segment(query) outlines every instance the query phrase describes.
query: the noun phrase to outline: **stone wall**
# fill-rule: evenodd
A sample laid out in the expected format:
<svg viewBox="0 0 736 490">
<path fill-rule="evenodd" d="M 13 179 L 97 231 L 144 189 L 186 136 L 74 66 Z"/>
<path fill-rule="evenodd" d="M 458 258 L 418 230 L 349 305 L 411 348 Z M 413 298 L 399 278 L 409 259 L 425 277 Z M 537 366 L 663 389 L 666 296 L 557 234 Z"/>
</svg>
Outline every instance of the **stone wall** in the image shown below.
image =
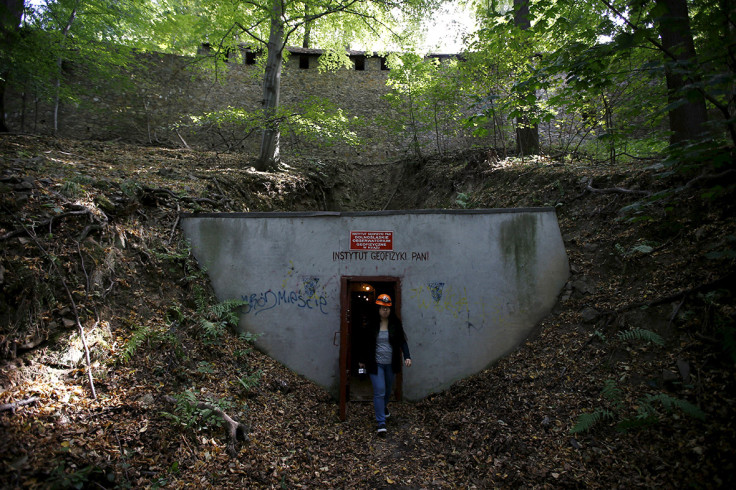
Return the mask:
<svg viewBox="0 0 736 490">
<path fill-rule="evenodd" d="M 258 67 L 249 60 L 245 51 L 231 57 L 224 68 L 213 73 L 211 59 L 206 56 L 188 57 L 160 54 L 138 55 L 136 67 L 127 67 L 118 81 L 94 81 L 79 69 L 72 67 L 65 73 L 82 95 L 74 104 L 61 104 L 59 112 L 59 136 L 66 137 L 109 140 L 114 139 L 137 143 L 181 146 L 183 141 L 194 147 L 241 151 L 249 155 L 258 151 L 261 134 L 257 131 L 246 138 L 242 132 L 234 132 L 226 128 L 193 128 L 182 124 L 191 115 L 195 116 L 233 106 L 251 111 L 261 108 L 262 94 L 262 77 Z M 390 161 L 408 151 L 408 141 L 401 141 L 402 135 L 391 134 L 378 116 L 390 117 L 391 109 L 383 97 L 388 91 L 386 84 L 388 77 L 384 59 L 377 56 L 367 56 L 362 52 L 348 52 L 362 69 L 343 68 L 333 72 L 319 72 L 318 67 L 319 50 L 292 48 L 282 70 L 281 105 L 297 103 L 313 96 L 325 97 L 342 109 L 347 115 L 360 117 L 365 123 L 359 133 L 363 143 L 356 148 L 341 144 L 330 146 L 320 143 L 310 143 L 286 134 L 282 137 L 281 148 L 283 158 L 300 153 L 316 158 L 336 158 L 374 162 Z M 53 129 L 53 107 L 49 103 L 35 102 L 27 94 L 25 102 L 18 93 L 6 95 L 7 120 L 11 130 L 51 134 Z M 453 147 L 467 147 L 473 142 L 462 134 L 452 142 Z"/>
</svg>

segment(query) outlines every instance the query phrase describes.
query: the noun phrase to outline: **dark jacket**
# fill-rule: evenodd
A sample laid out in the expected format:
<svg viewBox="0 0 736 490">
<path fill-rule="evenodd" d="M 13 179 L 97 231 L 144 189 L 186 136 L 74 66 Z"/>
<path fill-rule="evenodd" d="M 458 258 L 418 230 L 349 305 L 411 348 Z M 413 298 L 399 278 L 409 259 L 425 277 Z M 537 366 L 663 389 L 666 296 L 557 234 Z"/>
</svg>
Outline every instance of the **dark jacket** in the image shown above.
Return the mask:
<svg viewBox="0 0 736 490">
<path fill-rule="evenodd" d="M 401 372 L 403 364 L 402 359 L 402 352 L 404 360 L 411 358 L 405 333 L 401 322 L 397 317 L 389 318 L 389 342 L 392 348 L 392 369 L 395 374 Z M 361 356 L 360 362 L 364 363 L 369 374 L 377 374 L 376 351 L 376 347 L 377 339 L 380 327 L 380 322 L 373 321 L 367 330 L 367 337 L 362 343 L 365 347 Z"/>
</svg>

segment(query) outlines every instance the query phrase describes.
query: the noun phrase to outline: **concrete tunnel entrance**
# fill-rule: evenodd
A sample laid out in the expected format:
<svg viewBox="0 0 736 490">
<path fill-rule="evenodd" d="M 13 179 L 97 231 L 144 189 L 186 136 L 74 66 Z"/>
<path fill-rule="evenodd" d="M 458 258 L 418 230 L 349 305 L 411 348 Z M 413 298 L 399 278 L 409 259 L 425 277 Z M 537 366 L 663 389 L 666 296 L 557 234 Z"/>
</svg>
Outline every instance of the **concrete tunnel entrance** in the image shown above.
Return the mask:
<svg viewBox="0 0 736 490">
<path fill-rule="evenodd" d="M 450 386 L 453 382 L 479 372 L 520 344 L 555 304 L 569 274 L 567 257 L 554 209 L 550 208 L 385 211 L 345 213 L 319 212 L 182 214 L 181 225 L 198 262 L 207 271 L 219 300 L 238 299 L 248 302 L 241 312 L 239 330 L 260 334 L 257 346 L 278 361 L 322 386 L 344 404 L 370 396 L 370 381 L 357 375 L 357 337 L 376 292 L 392 295 L 408 336 L 414 365 L 397 385 L 397 396 L 416 401 Z"/>
</svg>

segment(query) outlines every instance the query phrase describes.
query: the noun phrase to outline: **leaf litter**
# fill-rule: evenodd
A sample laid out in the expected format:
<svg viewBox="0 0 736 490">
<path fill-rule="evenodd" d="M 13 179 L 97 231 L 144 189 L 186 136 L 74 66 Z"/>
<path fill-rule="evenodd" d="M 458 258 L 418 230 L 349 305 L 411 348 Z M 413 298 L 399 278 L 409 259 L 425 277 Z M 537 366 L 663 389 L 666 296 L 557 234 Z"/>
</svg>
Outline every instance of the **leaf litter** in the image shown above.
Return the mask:
<svg viewBox="0 0 736 490">
<path fill-rule="evenodd" d="M 5 488 L 99 487 L 334 488 L 646 487 L 729 486 L 734 480 L 734 355 L 733 246 L 735 233 L 733 182 L 721 182 L 727 192 L 714 199 L 702 198 L 703 188 L 686 188 L 641 212 L 640 194 L 585 190 L 625 188 L 656 192 L 684 185 L 637 166 L 565 165 L 549 160 L 487 162 L 479 151 L 444 159 L 398 162 L 386 170 L 403 176 L 387 204 L 368 191 L 392 181 L 375 182 L 373 168 L 352 168 L 341 162 L 290 162 L 290 171 L 270 174 L 252 171 L 237 155 L 25 136 L 3 136 L 1 140 L 0 286 L 2 290 L 0 346 L 2 361 L 0 404 L 16 405 L 0 412 L 2 483 Z M 197 319 L 199 298 L 214 300 L 206 280 L 195 270 L 177 229 L 179 211 L 318 211 L 334 205 L 342 210 L 468 207 L 555 206 L 570 260 L 571 276 L 556 307 L 522 346 L 482 372 L 415 403 L 395 403 L 386 439 L 375 437 L 370 403 L 350 403 L 347 422 L 339 422 L 336 402 L 326 391 L 254 349 L 251 342 L 226 330 L 207 340 Z M 248 440 L 238 442 L 236 458 L 230 457 L 223 423 L 201 410 L 188 417 L 183 394 L 218 408 L 249 427 Z M 699 406 L 706 418 L 691 417 L 680 410 L 647 412 L 647 397 L 666 395 Z M 74 313 L 63 290 L 62 278 L 70 287 L 89 347 L 97 399 L 92 398 Z M 580 416 L 601 409 L 610 414 L 587 431 L 571 432 Z M 660 335 L 663 345 L 647 341 L 645 331 Z M 617 388 L 615 400 L 602 391 L 605 385 Z M 641 426 L 620 430 L 623 421 L 640 422 Z"/>
</svg>

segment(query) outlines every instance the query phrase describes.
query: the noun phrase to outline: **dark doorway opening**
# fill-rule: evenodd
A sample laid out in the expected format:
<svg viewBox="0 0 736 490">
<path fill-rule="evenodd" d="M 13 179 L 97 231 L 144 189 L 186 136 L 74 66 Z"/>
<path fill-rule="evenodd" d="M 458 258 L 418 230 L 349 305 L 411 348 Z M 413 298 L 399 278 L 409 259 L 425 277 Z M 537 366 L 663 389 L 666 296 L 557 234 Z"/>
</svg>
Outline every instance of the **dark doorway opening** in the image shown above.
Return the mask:
<svg viewBox="0 0 736 490">
<path fill-rule="evenodd" d="M 375 300 L 381 293 L 391 296 L 396 313 L 400 316 L 400 281 L 397 277 L 372 276 L 368 277 L 343 277 L 341 281 L 341 315 L 340 348 L 340 418 L 345 421 L 348 401 L 361 402 L 372 402 L 372 386 L 368 375 L 359 373 L 359 363 L 365 342 L 369 340 L 367 333 L 370 321 L 377 311 Z M 401 399 L 401 375 L 398 374 L 395 381 L 394 399 Z"/>
</svg>

